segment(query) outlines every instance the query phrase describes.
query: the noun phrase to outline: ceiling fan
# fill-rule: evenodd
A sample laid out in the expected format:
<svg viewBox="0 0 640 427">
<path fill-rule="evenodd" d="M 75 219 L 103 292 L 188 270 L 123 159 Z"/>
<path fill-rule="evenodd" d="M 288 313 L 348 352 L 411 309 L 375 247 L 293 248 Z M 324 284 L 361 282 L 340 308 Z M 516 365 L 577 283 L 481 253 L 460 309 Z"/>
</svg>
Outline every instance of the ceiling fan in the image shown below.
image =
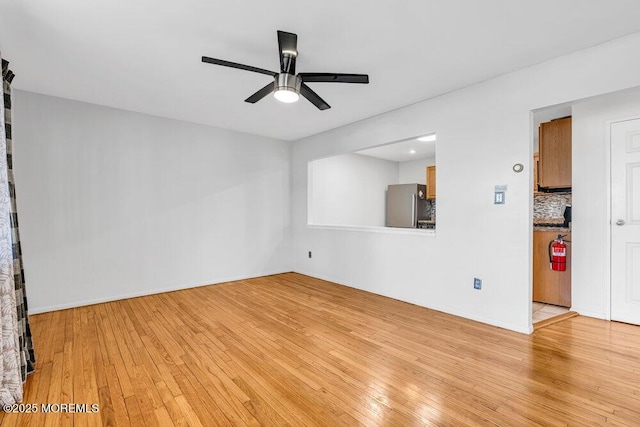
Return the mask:
<svg viewBox="0 0 640 427">
<path fill-rule="evenodd" d="M 203 56 L 202 62 L 250 71 L 272 76 L 274 80 L 246 99 L 245 102 L 254 103 L 262 99 L 270 93 L 274 93 L 275 99 L 287 103 L 296 102 L 301 94 L 320 110 L 330 109 L 330 105 L 324 100 L 305 83 L 323 82 L 340 83 L 357 83 L 366 84 L 370 82 L 367 74 L 311 73 L 296 73 L 296 59 L 298 55 L 297 46 L 297 34 L 281 31 L 277 31 L 278 38 L 280 65 L 280 72 L 278 73 L 264 69 L 232 62 Z"/>
</svg>

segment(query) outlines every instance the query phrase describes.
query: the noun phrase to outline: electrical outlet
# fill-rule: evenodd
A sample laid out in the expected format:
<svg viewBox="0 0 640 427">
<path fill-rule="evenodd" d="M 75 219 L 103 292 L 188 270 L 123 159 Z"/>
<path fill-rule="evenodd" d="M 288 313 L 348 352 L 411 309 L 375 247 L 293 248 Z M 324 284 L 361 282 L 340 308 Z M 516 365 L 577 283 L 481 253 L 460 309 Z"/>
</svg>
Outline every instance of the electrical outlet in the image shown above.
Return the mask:
<svg viewBox="0 0 640 427">
<path fill-rule="evenodd" d="M 308 258 L 312 258 L 312 252 L 310 251 L 308 251 Z"/>
<path fill-rule="evenodd" d="M 479 278 L 474 278 L 474 283 L 473 285 L 475 290 L 481 290 L 482 286 L 482 280 Z"/>
</svg>

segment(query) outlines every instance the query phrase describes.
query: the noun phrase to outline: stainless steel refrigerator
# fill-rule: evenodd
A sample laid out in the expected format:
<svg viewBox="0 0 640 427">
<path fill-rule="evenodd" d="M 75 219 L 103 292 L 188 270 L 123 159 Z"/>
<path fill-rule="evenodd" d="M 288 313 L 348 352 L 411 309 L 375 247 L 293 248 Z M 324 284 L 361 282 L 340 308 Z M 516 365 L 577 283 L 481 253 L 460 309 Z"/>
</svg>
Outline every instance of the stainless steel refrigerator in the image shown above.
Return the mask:
<svg viewBox="0 0 640 427">
<path fill-rule="evenodd" d="M 426 198 L 426 185 L 418 184 L 399 184 L 395 185 L 389 185 L 387 191 L 386 220 L 386 226 L 391 227 L 417 228 L 418 221 L 429 219 L 430 211 L 430 204 Z"/>
</svg>

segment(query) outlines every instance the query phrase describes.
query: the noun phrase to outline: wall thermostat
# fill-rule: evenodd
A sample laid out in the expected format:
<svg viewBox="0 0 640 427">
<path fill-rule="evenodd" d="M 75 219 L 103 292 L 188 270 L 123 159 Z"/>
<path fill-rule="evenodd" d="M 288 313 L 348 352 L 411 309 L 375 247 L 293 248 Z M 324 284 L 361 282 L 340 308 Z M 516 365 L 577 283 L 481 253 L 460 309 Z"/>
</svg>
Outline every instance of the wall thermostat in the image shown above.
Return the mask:
<svg viewBox="0 0 640 427">
<path fill-rule="evenodd" d="M 513 171 L 517 173 L 518 173 L 522 172 L 524 168 L 523 164 L 519 163 L 517 163 L 513 165 Z"/>
</svg>

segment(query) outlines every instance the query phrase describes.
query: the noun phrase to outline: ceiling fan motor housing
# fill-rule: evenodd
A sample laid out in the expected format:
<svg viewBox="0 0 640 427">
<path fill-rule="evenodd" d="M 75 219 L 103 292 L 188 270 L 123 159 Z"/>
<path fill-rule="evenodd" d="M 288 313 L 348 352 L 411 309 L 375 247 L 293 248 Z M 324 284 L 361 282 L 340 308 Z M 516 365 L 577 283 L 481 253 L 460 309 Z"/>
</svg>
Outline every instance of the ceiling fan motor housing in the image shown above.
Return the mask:
<svg viewBox="0 0 640 427">
<path fill-rule="evenodd" d="M 275 78 L 275 90 L 277 91 L 281 90 L 290 91 L 300 94 L 300 90 L 302 79 L 298 76 L 292 74 L 286 73 L 279 73 Z"/>
</svg>

